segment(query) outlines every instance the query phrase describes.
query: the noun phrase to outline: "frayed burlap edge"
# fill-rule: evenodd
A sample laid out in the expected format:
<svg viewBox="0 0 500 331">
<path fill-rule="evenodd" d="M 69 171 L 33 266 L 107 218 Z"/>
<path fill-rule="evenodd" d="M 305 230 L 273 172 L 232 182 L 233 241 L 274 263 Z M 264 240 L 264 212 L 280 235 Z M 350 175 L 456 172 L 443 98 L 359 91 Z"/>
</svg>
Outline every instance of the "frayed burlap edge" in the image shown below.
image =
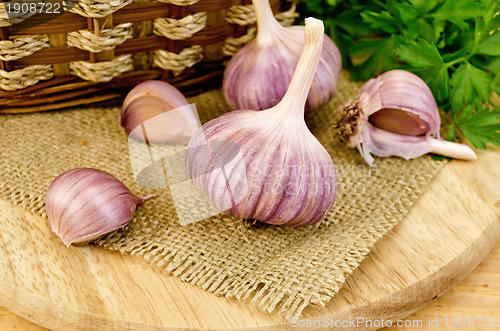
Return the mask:
<svg viewBox="0 0 500 331">
<path fill-rule="evenodd" d="M 183 280 L 215 294 L 252 302 L 266 311 L 287 317 L 300 315 L 307 306 L 324 306 L 338 292 L 349 276 L 358 266 L 376 242 L 405 216 L 413 204 L 444 163 L 435 161 L 426 156 L 410 161 L 394 158 L 376 158 L 376 168 L 368 168 L 356 150 L 349 149 L 339 141 L 333 128 L 336 118 L 336 108 L 357 94 L 360 84 L 349 82 L 347 74 L 342 74 L 339 91 L 329 105 L 306 116 L 309 127 L 331 155 L 336 165 L 339 185 L 337 200 L 332 210 L 323 221 L 307 228 L 289 228 L 256 224 L 248 226 L 243 221 L 222 215 L 184 227 L 178 225 L 169 190 L 143 189 L 134 182 L 128 154 L 127 138 L 117 120 L 117 109 L 77 109 L 50 113 L 1 116 L 0 129 L 5 133 L 1 143 L 0 172 L 0 197 L 45 218 L 43 202 L 48 185 L 61 172 L 77 167 L 93 167 L 107 171 L 120 179 L 136 194 L 155 194 L 156 198 L 148 201 L 138 209 L 130 225 L 98 240 L 97 244 L 109 249 L 140 256 Z M 221 91 L 212 91 L 189 99 L 197 105 L 201 120 L 205 122 L 228 110 Z"/>
</svg>

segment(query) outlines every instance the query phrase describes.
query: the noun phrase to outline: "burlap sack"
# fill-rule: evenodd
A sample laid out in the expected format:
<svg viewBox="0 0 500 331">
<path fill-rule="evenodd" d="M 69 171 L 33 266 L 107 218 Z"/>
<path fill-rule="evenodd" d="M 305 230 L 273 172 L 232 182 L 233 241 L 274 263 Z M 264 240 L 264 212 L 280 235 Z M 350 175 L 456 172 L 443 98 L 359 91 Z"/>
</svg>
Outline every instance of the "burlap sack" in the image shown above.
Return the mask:
<svg viewBox="0 0 500 331">
<path fill-rule="evenodd" d="M 326 219 L 312 226 L 301 228 L 291 228 L 258 224 L 249 225 L 241 220 L 222 215 L 183 227 L 178 224 L 169 190 L 163 189 L 143 189 L 135 183 L 130 163 L 126 134 L 118 124 L 116 108 L 77 109 L 45 113 L 0 116 L 1 147 L 0 164 L 0 197 L 23 207 L 28 211 L 45 217 L 44 200 L 46 189 L 53 179 L 62 172 L 77 167 L 93 167 L 107 171 L 123 181 L 135 194 L 153 194 L 158 195 L 140 207 L 130 225 L 97 241 L 103 248 L 140 255 L 184 280 L 216 294 L 241 299 L 248 299 L 265 310 L 287 316 L 299 315 L 307 305 L 325 305 L 339 290 L 345 281 L 379 239 L 404 217 L 408 210 L 443 164 L 427 156 L 411 161 L 395 158 L 376 158 L 376 168 L 369 168 L 355 150 L 349 149 L 339 142 L 333 127 L 337 106 L 357 94 L 360 85 L 349 81 L 346 73 L 342 73 L 339 90 L 329 105 L 307 116 L 309 126 L 331 155 L 336 165 L 339 184 L 336 203 Z M 203 123 L 227 111 L 227 107 L 220 89 L 191 98 L 198 108 Z"/>
</svg>

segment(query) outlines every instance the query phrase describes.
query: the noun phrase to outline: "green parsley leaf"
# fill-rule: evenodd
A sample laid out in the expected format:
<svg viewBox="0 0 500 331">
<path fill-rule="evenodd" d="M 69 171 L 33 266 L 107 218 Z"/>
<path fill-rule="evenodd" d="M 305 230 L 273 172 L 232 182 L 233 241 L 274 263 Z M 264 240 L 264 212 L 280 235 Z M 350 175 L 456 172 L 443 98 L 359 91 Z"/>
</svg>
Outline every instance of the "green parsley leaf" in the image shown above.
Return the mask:
<svg viewBox="0 0 500 331">
<path fill-rule="evenodd" d="M 458 23 L 482 14 L 484 10 L 484 5 L 481 1 L 467 0 L 447 0 L 442 2 L 442 5 L 433 13 L 429 15 L 435 18 L 443 20 L 448 20 L 452 22 Z"/>
<path fill-rule="evenodd" d="M 449 96 L 449 79 L 448 70 L 444 63 L 440 54 L 435 45 L 424 40 L 420 40 L 416 42 L 399 43 L 396 48 L 396 53 L 400 59 L 408 63 L 414 67 L 409 69 L 423 79 L 428 85 L 433 92 L 434 96 L 439 103 L 444 102 Z"/>
<path fill-rule="evenodd" d="M 431 154 L 432 159 L 436 161 L 452 160 L 450 159 L 452 158 L 448 158 L 444 156 L 436 154 Z"/>
<path fill-rule="evenodd" d="M 418 19 L 421 13 L 420 13 L 418 9 L 413 6 L 412 5 L 403 3 L 396 7 L 396 12 L 397 16 L 403 23 L 407 25 L 414 21 Z"/>
<path fill-rule="evenodd" d="M 449 127 L 448 130 L 446 137 L 446 139 L 450 141 L 455 142 L 456 140 L 455 129 L 456 131 L 455 121 L 452 121 L 452 122 Z"/>
<path fill-rule="evenodd" d="M 491 31 L 499 27 L 500 25 L 500 19 L 499 15 L 495 15 L 500 11 L 500 1 L 496 0 L 483 0 L 483 2 L 484 6 L 488 8 L 487 9 L 483 16 L 484 20 L 487 25 L 486 30 Z"/>
<path fill-rule="evenodd" d="M 497 74 L 495 78 L 493 87 L 492 88 L 500 97 L 500 74 Z"/>
<path fill-rule="evenodd" d="M 464 34 L 463 29 L 462 29 L 456 25 L 450 25 L 446 30 L 446 34 L 442 37 L 441 42 L 442 43 L 438 46 L 441 48 L 447 47 L 451 47 L 457 43 L 458 45 L 457 40 L 463 39 Z M 464 48 L 460 46 L 458 47 L 457 47 L 460 51 Z"/>
<path fill-rule="evenodd" d="M 492 82 L 492 78 L 489 74 L 482 70 L 470 65 L 472 73 L 471 78 L 471 83 L 476 93 L 481 99 L 483 101 L 487 101 L 490 99 L 492 90 L 491 91 Z"/>
<path fill-rule="evenodd" d="M 452 107 L 455 111 L 459 111 L 478 96 L 484 101 L 489 100 L 492 86 L 492 78 L 488 73 L 473 66 L 468 62 L 464 64 L 461 64 L 451 77 L 452 91 Z"/>
<path fill-rule="evenodd" d="M 489 32 L 491 32 L 499 28 L 500 26 L 500 15 L 495 15 L 499 10 L 500 12 L 500 1 L 495 1 L 496 5 L 497 6 L 490 6 L 492 7 L 488 9 L 488 12 L 484 15 L 484 19 L 486 23 L 485 30 Z"/>
<path fill-rule="evenodd" d="M 389 70 L 394 68 L 396 64 L 396 60 L 394 52 L 394 39 L 391 37 L 387 38 L 362 40 L 357 44 L 349 49 L 349 53 L 353 56 L 362 58 L 367 57 L 362 62 L 351 69 L 351 75 L 356 80 L 366 80 L 381 72 Z"/>
<path fill-rule="evenodd" d="M 421 14 L 426 13 L 432 10 L 438 3 L 438 1 L 436 0 L 408 0 Z"/>
<path fill-rule="evenodd" d="M 353 10 L 346 10 L 341 13 L 337 16 L 335 18 L 332 22 L 335 26 L 343 29 L 349 34 L 354 37 L 364 36 L 370 34 L 372 30 L 369 25 L 364 22 L 360 20 L 358 11 Z M 352 24 L 352 22 L 357 22 L 357 24 Z"/>
<path fill-rule="evenodd" d="M 500 56 L 500 31 L 496 31 L 483 40 L 478 46 L 475 53 L 482 54 L 493 56 Z"/>
<path fill-rule="evenodd" d="M 429 87 L 433 93 L 434 97 L 439 104 L 444 103 L 449 97 L 449 77 L 448 70 L 446 66 L 442 66 L 440 67 L 429 67 L 409 68 L 409 70 L 417 75 L 424 80 Z"/>
<path fill-rule="evenodd" d="M 418 21 L 418 29 L 419 33 L 418 36 L 423 39 L 432 42 L 436 43 L 439 39 L 444 29 L 445 24 L 444 21 L 436 21 L 431 24 L 431 23 L 426 20 L 422 18 L 421 17 Z"/>
<path fill-rule="evenodd" d="M 485 68 L 491 72 L 496 74 L 498 77 L 500 74 L 500 57 L 495 57 L 490 61 L 483 67 Z"/>
<path fill-rule="evenodd" d="M 327 0 L 325 1 L 329 4 L 327 5 L 333 6 L 337 5 L 341 0 Z"/>
<path fill-rule="evenodd" d="M 364 22 L 368 24 L 372 29 L 379 29 L 389 34 L 396 33 L 398 30 L 396 19 L 392 17 L 390 13 L 386 11 L 378 12 L 365 11 L 360 14 Z"/>
<path fill-rule="evenodd" d="M 497 108 L 492 110 L 487 108 L 482 108 L 473 113 L 470 109 L 463 111 L 457 122 L 460 128 L 466 137 L 476 148 L 485 149 L 487 143 L 492 143 L 500 146 L 500 109 Z"/>
<path fill-rule="evenodd" d="M 417 42 L 398 43 L 396 47 L 396 53 L 400 59 L 408 63 L 413 66 L 418 67 L 438 66 L 438 67 L 443 65 L 443 60 L 437 49 L 437 47 L 433 44 L 422 39 Z"/>
</svg>

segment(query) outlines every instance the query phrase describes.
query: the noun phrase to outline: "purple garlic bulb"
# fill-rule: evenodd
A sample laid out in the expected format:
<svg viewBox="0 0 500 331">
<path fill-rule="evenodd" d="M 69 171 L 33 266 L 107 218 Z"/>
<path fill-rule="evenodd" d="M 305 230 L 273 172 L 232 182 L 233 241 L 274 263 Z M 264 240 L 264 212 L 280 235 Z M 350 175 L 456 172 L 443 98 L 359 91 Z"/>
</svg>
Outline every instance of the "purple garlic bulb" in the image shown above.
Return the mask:
<svg viewBox="0 0 500 331">
<path fill-rule="evenodd" d="M 248 110 L 238 110 L 227 113 L 204 124 L 193 136 L 189 143 L 186 158 L 186 170 L 194 185 L 208 196 L 214 206 L 225 213 L 244 219 L 256 219 L 266 223 L 293 226 L 303 226 L 312 224 L 322 220 L 334 204 L 337 186 L 335 167 L 329 154 L 308 129 L 304 120 L 304 108 L 309 90 L 319 62 L 324 35 L 322 21 L 309 17 L 306 21 L 304 48 L 288 90 L 282 100 L 275 106 L 269 109 L 260 111 Z"/>
<path fill-rule="evenodd" d="M 257 37 L 236 53 L 226 66 L 223 81 L 223 90 L 226 100 L 232 109 L 264 110 L 272 107 L 279 103 L 287 91 L 304 45 L 304 26 L 283 27 L 274 17 L 268 0 L 253 0 L 256 15 L 258 30 Z M 329 37 L 325 36 L 320 59 L 306 103 L 306 110 L 313 110 L 326 104 L 337 90 L 341 66 L 341 56 L 337 47 Z"/>
<path fill-rule="evenodd" d="M 428 153 L 433 153 L 455 158 L 470 160 L 477 159 L 472 149 L 465 145 L 442 140 L 439 133 L 440 125 L 440 114 L 431 91 L 424 81 L 414 74 L 403 70 L 392 70 L 368 81 L 362 88 L 359 96 L 340 108 L 341 116 L 339 123 L 341 137 L 347 142 L 350 147 L 356 147 L 364 159 L 372 167 L 374 163 L 373 155 L 384 157 L 389 156 L 399 156 L 406 159 L 412 159 Z"/>
</svg>

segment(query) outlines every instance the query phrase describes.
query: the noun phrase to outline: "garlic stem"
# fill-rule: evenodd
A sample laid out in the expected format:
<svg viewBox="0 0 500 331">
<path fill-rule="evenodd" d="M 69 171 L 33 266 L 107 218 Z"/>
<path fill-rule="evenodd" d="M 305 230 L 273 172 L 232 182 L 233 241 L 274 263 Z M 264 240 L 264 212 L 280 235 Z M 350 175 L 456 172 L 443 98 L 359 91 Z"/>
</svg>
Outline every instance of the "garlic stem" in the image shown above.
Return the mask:
<svg viewBox="0 0 500 331">
<path fill-rule="evenodd" d="M 270 5 L 269 0 L 253 0 L 254 9 L 256 14 L 256 21 L 258 30 L 256 39 L 259 44 L 274 43 L 275 39 L 274 33 L 282 27 L 279 23 L 275 18 Z"/>
<path fill-rule="evenodd" d="M 471 160 L 475 160 L 477 157 L 473 150 L 466 145 L 451 142 L 442 140 L 429 136 L 407 136 L 389 132 L 378 128 L 368 123 L 368 130 L 371 140 L 370 153 L 380 156 L 386 156 L 397 155 L 406 159 L 415 158 L 428 153 L 432 153 L 458 159 Z M 367 162 L 371 165 L 373 164 L 373 158 L 370 158 L 371 162 Z"/>
<path fill-rule="evenodd" d="M 305 40 L 304 47 L 302 51 L 295 71 L 288 89 L 283 98 L 275 107 L 282 107 L 302 117 L 303 117 L 305 105 L 313 80 L 320 59 L 324 36 L 324 32 L 323 21 L 311 17 L 305 19 Z"/>
<path fill-rule="evenodd" d="M 463 144 L 456 143 L 448 141 L 440 140 L 433 138 L 434 139 L 429 139 L 429 143 L 432 149 L 431 153 L 437 154 L 453 158 L 467 160 L 476 160 L 477 157 L 473 150 L 468 146 Z"/>
</svg>

